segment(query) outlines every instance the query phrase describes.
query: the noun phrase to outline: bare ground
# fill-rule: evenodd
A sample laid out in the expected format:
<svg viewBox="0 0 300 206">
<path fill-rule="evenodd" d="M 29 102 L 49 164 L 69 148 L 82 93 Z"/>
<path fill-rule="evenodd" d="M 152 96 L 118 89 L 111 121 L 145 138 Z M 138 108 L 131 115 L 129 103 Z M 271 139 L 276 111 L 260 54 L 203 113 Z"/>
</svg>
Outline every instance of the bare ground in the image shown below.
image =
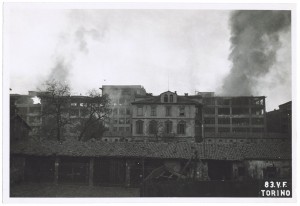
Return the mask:
<svg viewBox="0 0 300 206">
<path fill-rule="evenodd" d="M 44 183 L 20 183 L 22 184 L 15 185 L 11 187 L 10 197 L 139 197 L 140 193 L 139 188 L 113 187 L 91 186 L 84 185 L 58 184 L 59 185 L 48 183 L 50 184 Z"/>
</svg>

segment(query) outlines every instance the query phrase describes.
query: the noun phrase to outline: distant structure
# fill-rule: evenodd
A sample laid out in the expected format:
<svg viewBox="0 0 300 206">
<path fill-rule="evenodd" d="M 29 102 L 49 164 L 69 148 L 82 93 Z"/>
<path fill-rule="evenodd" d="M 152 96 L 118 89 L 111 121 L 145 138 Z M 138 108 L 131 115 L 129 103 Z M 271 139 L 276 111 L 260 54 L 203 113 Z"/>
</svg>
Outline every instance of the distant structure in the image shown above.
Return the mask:
<svg viewBox="0 0 300 206">
<path fill-rule="evenodd" d="M 291 179 L 291 141 L 287 141 L 286 137 L 291 130 L 291 102 L 280 105 L 278 111 L 266 114 L 265 96 L 240 96 L 236 97 L 224 96 L 217 96 L 212 92 L 198 92 L 194 95 L 185 94 L 180 95 L 175 92 L 167 91 L 155 96 L 148 93 L 141 85 L 105 85 L 101 88 L 103 95 L 108 95 L 111 100 L 111 108 L 112 112 L 109 116 L 109 121 L 106 121 L 104 130 L 89 129 L 93 136 L 86 141 L 74 141 L 71 133 L 77 132 L 76 124 L 86 119 L 85 108 L 90 102 L 88 96 L 71 96 L 66 103 L 66 112 L 69 122 L 75 127 L 66 127 L 65 137 L 72 137 L 63 141 L 52 141 L 50 136 L 43 141 L 33 138 L 28 141 L 15 141 L 11 146 L 11 183 L 24 180 L 29 181 L 63 183 L 76 183 L 92 185 L 104 184 L 108 185 L 139 186 L 144 182 L 145 178 L 151 174 L 168 179 L 185 177 L 200 180 L 218 180 L 222 182 L 227 180 L 242 181 L 270 179 Z M 11 95 L 11 102 L 17 102 L 11 105 L 11 113 L 22 111 L 22 116 L 11 119 L 11 139 L 26 139 L 31 127 L 52 126 L 47 124 L 41 114 L 47 107 L 47 102 L 42 98 L 39 104 L 35 100 L 36 93 L 30 91 L 28 95 Z M 96 138 L 103 141 L 95 141 Z"/>
<path fill-rule="evenodd" d="M 39 129 L 42 125 L 42 118 L 41 113 L 42 109 L 42 105 L 40 102 L 36 101 L 37 95 L 38 93 L 34 91 L 29 91 L 28 95 L 12 94 L 10 95 L 10 99 L 11 103 L 14 102 L 15 107 L 16 111 L 15 111 L 31 128 L 31 133 L 37 133 Z"/>
<path fill-rule="evenodd" d="M 257 138 L 264 138 L 266 134 L 266 113 L 265 96 L 240 96 L 236 97 L 226 96 L 215 96 L 213 92 L 198 92 L 197 94 L 192 96 L 188 96 L 189 99 L 197 100 L 202 103 L 203 115 L 204 138 L 209 141 L 231 142 L 237 139 L 241 141 L 246 141 L 242 139 Z"/>
<path fill-rule="evenodd" d="M 132 103 L 132 138 L 136 141 L 188 141 L 193 142 L 197 139 L 200 140 L 202 131 L 201 130 L 201 109 L 202 105 L 197 101 L 192 100 L 184 96 L 180 96 L 175 92 L 166 91 L 158 96 L 154 96 L 138 99 Z"/>
<path fill-rule="evenodd" d="M 42 92 L 30 91 L 29 90 L 28 95 L 12 94 L 10 96 L 10 101 L 14 103 L 14 109 L 16 114 L 20 116 L 20 118 L 24 120 L 28 125 L 31 129 L 29 135 L 40 135 L 41 128 L 47 124 L 47 117 L 42 114 L 46 109 L 49 105 L 46 97 L 41 99 L 37 96 L 41 96 Z M 64 133 L 65 133 L 71 136 L 75 136 L 79 134 L 77 127 L 79 122 L 86 120 L 88 117 L 87 111 L 87 106 L 90 102 L 91 97 L 78 95 L 79 96 L 70 96 L 68 100 L 64 106 L 65 114 L 69 119 L 69 123 L 65 127 Z M 43 93 L 44 96 L 47 93 Z"/>
<path fill-rule="evenodd" d="M 265 96 L 217 96 L 212 92 L 195 92 L 194 96 L 187 93 L 180 95 L 175 92 L 168 91 L 156 96 L 149 93 L 140 85 L 102 85 L 102 95 L 108 95 L 111 101 L 111 113 L 105 121 L 105 132 L 96 136 L 104 141 L 110 142 L 125 141 L 177 141 L 200 142 L 204 141 L 212 143 L 216 142 L 220 143 L 249 142 L 257 141 L 262 142 L 267 140 L 285 138 L 291 135 L 291 102 L 280 105 L 278 110 L 266 113 L 266 107 Z M 45 106 L 43 100 L 37 101 L 38 92 L 29 91 L 28 95 L 10 94 L 11 98 L 15 102 L 15 106 L 20 116 L 28 125 L 31 129 L 31 134 L 37 134 L 43 123 L 43 119 L 41 115 L 42 111 Z M 71 126 L 66 127 L 67 134 L 72 134 L 73 130 L 75 131 L 76 122 L 84 120 L 86 116 L 83 111 L 90 98 L 86 96 L 71 96 L 68 108 L 68 116 L 70 120 Z"/>
<path fill-rule="evenodd" d="M 272 111 L 268 112 L 267 115 L 267 128 L 268 132 L 275 133 L 288 134 L 286 135 L 291 136 L 292 130 L 292 101 L 290 101 L 283 104 L 279 105 L 279 109 Z"/>
<path fill-rule="evenodd" d="M 17 108 L 15 104 L 15 96 L 11 96 L 10 99 L 10 140 L 11 144 L 18 140 L 24 140 L 28 139 L 29 135 L 29 133 L 32 129 L 31 128 L 27 123 L 17 112 Z"/>
<path fill-rule="evenodd" d="M 103 85 L 101 89 L 103 95 L 108 95 L 111 101 L 112 112 L 110 116 L 110 121 L 105 125 L 108 127 L 108 131 L 104 133 L 103 141 L 130 141 L 131 139 L 132 127 L 131 129 L 132 121 L 132 109 L 131 104 L 135 99 L 136 97 L 141 96 L 146 96 L 146 90 L 140 85 Z"/>
</svg>

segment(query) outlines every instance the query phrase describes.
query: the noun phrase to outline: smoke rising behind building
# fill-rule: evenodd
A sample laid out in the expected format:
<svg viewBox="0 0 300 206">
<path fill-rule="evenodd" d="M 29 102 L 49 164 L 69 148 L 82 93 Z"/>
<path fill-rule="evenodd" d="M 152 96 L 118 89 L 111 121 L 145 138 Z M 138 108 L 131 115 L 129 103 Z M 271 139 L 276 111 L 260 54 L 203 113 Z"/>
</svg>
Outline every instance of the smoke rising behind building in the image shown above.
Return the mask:
<svg viewBox="0 0 300 206">
<path fill-rule="evenodd" d="M 6 17 L 11 23 L 11 27 L 5 30 L 10 37 L 10 55 L 15 60 L 9 62 L 10 77 L 10 85 L 13 93 L 22 93 L 26 94 L 28 90 L 34 90 L 45 81 L 53 78 L 70 83 L 73 92 L 84 94 L 92 88 L 98 88 L 104 85 L 142 85 L 155 95 L 167 90 L 176 91 L 180 94 L 188 93 L 193 94 L 197 91 L 210 91 L 222 95 L 267 95 L 267 110 L 272 110 L 282 103 L 291 100 L 290 38 L 289 11 L 258 11 L 251 26 L 243 30 L 241 26 L 247 25 L 242 23 L 253 16 L 249 10 L 244 15 L 242 11 L 233 12 L 224 10 L 130 10 L 115 9 L 111 10 L 102 9 L 86 10 L 82 9 L 74 10 L 59 10 L 46 8 L 47 10 L 39 9 L 34 10 L 21 9 L 15 10 Z M 251 61 L 257 61 L 252 65 L 253 69 L 249 70 L 247 64 L 237 61 L 239 52 L 249 47 L 253 53 L 244 51 Z M 251 36 L 235 38 L 235 46 L 230 40 L 231 36 L 242 33 L 253 32 Z M 275 23 L 265 29 L 269 30 L 262 34 L 254 31 L 266 26 L 271 18 Z M 249 46 L 239 44 L 246 39 Z M 258 39 L 254 46 L 251 41 Z M 234 23 L 234 18 L 239 20 Z"/>
<path fill-rule="evenodd" d="M 287 47 L 290 45 L 286 42 L 282 42 L 281 36 L 285 34 L 290 35 L 291 15 L 290 11 L 233 11 L 230 18 L 231 38 L 231 52 L 229 58 L 232 63 L 232 67 L 228 76 L 224 80 L 222 89 L 222 93 L 228 95 L 267 95 L 270 93 L 265 90 L 270 86 L 262 78 L 271 74 L 273 70 L 282 70 L 281 74 L 285 76 L 273 76 L 272 84 L 290 84 L 291 69 L 290 64 L 291 58 L 283 59 L 278 58 L 279 50 L 283 47 Z M 287 91 L 287 93 L 291 94 L 291 88 Z M 290 55 L 290 50 L 286 52 Z"/>
</svg>

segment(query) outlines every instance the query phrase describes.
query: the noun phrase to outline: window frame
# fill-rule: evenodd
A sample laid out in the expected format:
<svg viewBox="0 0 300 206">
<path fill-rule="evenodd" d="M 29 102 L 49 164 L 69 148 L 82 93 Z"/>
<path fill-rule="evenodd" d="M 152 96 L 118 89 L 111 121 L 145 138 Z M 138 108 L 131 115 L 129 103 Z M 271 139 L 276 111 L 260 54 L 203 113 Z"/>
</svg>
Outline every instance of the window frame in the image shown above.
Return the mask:
<svg viewBox="0 0 300 206">
<path fill-rule="evenodd" d="M 174 102 L 174 97 L 171 93 L 171 95 L 169 95 L 169 102 L 172 103 Z"/>
<path fill-rule="evenodd" d="M 169 120 L 165 121 L 165 133 L 168 134 L 172 134 L 173 126 L 173 122 Z"/>
<path fill-rule="evenodd" d="M 173 116 L 171 114 L 172 112 L 171 111 L 172 107 L 171 106 L 167 106 L 165 107 L 166 113 L 165 111 L 165 116 L 169 116 L 167 117 Z"/>
<path fill-rule="evenodd" d="M 136 134 L 143 134 L 144 130 L 143 132 L 144 128 L 143 130 L 144 122 L 142 120 L 138 120 L 137 122 L 136 120 Z"/>
<path fill-rule="evenodd" d="M 179 116 L 183 117 L 184 115 L 185 117 L 185 106 L 179 106 Z M 183 114 L 182 112 L 183 110 Z"/>
<path fill-rule="evenodd" d="M 153 120 L 152 119 L 149 123 L 149 134 L 157 134 L 158 129 L 157 126 L 158 125 L 157 121 Z"/>
<path fill-rule="evenodd" d="M 143 116 L 143 106 L 137 106 L 137 116 Z"/>
<path fill-rule="evenodd" d="M 177 134 L 185 135 L 186 133 L 186 122 L 184 121 L 180 121 L 177 125 Z"/>
<path fill-rule="evenodd" d="M 150 116 L 157 116 L 157 110 L 156 106 L 151 106 L 150 112 Z"/>
<path fill-rule="evenodd" d="M 168 95 L 166 93 L 163 98 L 164 103 L 168 103 Z"/>
</svg>

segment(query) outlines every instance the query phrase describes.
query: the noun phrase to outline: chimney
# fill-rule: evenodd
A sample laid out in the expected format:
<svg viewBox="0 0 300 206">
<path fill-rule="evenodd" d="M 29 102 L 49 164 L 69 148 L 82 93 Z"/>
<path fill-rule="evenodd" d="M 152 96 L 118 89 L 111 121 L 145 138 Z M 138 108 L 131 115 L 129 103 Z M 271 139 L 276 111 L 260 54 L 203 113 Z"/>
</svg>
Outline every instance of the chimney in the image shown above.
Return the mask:
<svg viewBox="0 0 300 206">
<path fill-rule="evenodd" d="M 188 96 L 188 93 L 184 93 L 185 96 Z"/>
<path fill-rule="evenodd" d="M 175 94 L 177 94 L 177 91 L 174 91 Z"/>
</svg>

